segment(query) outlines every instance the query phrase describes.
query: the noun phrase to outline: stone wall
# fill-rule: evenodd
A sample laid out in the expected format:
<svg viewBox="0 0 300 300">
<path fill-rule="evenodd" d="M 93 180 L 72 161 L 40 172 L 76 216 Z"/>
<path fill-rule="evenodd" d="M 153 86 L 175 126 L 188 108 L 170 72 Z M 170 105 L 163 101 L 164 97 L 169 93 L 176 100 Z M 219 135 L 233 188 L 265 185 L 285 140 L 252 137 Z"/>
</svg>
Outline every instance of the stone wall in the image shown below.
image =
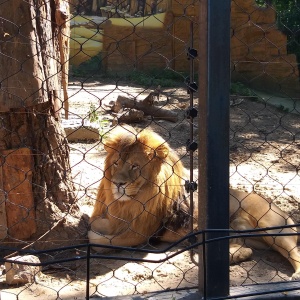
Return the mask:
<svg viewBox="0 0 300 300">
<path fill-rule="evenodd" d="M 232 79 L 236 81 L 241 81 L 252 87 L 257 89 L 271 91 L 275 93 L 296 97 L 298 97 L 299 89 L 299 71 L 296 56 L 293 54 L 287 54 L 287 36 L 280 31 L 276 25 L 276 12 L 272 7 L 262 8 L 257 7 L 254 0 L 233 0 L 231 6 L 231 57 Z"/>
<path fill-rule="evenodd" d="M 198 1 L 190 0 L 177 0 L 171 2 L 171 10 L 164 14 L 157 14 L 146 18 L 149 26 L 140 20 L 137 26 L 133 26 L 134 19 L 139 18 L 130 19 L 126 22 L 116 19 L 108 21 L 104 29 L 103 46 L 104 68 L 108 71 L 127 71 L 134 68 L 142 70 L 149 69 L 160 69 L 171 68 L 177 71 L 189 71 L 189 63 L 187 59 L 187 48 L 191 43 L 191 23 L 194 23 L 194 47 L 197 47 L 197 40 L 198 30 L 197 21 L 198 17 L 194 14 L 198 11 Z"/>
<path fill-rule="evenodd" d="M 156 24 L 158 26 L 141 26 L 144 24 L 138 24 L 137 26 L 133 26 L 131 22 L 123 19 L 110 19 L 104 29 L 103 42 L 103 50 L 102 55 L 103 61 L 103 65 L 106 71 L 121 72 L 125 72 L 132 69 L 137 69 L 142 70 L 152 68 L 161 68 L 166 65 L 166 62 L 172 59 L 172 47 L 169 46 L 172 41 L 171 36 L 165 30 L 164 25 Z M 166 13 L 163 22 L 172 22 L 172 14 Z"/>
<path fill-rule="evenodd" d="M 102 47 L 101 54 L 103 69 L 107 71 L 118 72 L 127 71 L 133 69 L 145 70 L 150 69 L 160 69 L 171 68 L 178 72 L 189 72 L 189 62 L 187 58 L 187 48 L 191 46 L 191 40 L 194 48 L 198 49 L 198 24 L 199 0 L 167 0 L 169 11 L 142 18 L 112 18 L 101 24 L 103 30 L 101 43 Z M 287 37 L 276 27 L 276 12 L 272 7 L 260 8 L 256 5 L 255 0 L 232 0 L 231 5 L 231 60 L 232 80 L 242 82 L 253 88 L 291 95 L 298 98 L 299 90 L 299 73 L 296 56 L 292 54 L 287 54 Z M 201 58 L 196 58 L 195 71 Z M 194 33 L 192 40 L 191 29 Z"/>
</svg>

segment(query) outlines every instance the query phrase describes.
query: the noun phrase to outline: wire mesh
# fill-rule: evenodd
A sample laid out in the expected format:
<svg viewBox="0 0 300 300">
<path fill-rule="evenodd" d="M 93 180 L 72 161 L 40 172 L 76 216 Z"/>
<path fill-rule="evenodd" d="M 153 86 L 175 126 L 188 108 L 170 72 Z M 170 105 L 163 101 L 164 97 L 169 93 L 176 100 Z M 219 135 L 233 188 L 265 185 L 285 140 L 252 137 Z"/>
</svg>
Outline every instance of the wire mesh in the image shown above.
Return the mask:
<svg viewBox="0 0 300 300">
<path fill-rule="evenodd" d="M 122 123 L 130 123 L 139 132 L 149 128 L 161 135 L 188 169 L 181 188 L 188 188 L 191 211 L 195 209 L 198 155 L 196 143 L 199 124 L 195 113 L 198 107 L 197 88 L 200 57 L 195 52 L 199 44 L 199 1 L 69 1 L 19 1 L 12 10 L 8 1 L 0 1 L 1 38 L 0 59 L 4 67 L 0 76 L 1 121 L 0 136 L 1 165 L 0 184 L 0 241 L 2 272 L 0 283 L 2 299 L 75 299 L 137 295 L 158 291 L 177 291 L 196 287 L 198 283 L 198 267 L 206 263 L 204 258 L 197 259 L 196 249 L 221 240 L 204 238 L 215 230 L 207 229 L 185 236 L 179 243 L 163 244 L 148 239 L 136 248 L 105 244 L 102 249 L 111 249 L 111 253 L 95 253 L 87 238 L 87 232 L 100 181 L 105 178 L 105 141 L 113 126 Z M 299 224 L 299 102 L 299 21 L 300 4 L 296 1 L 231 0 L 231 72 L 232 76 L 230 110 L 230 183 L 232 188 L 261 195 L 268 205 L 272 202 Z M 294 272 L 289 262 L 269 246 L 265 249 L 254 249 L 251 259 L 230 266 L 231 296 L 240 297 L 256 293 L 234 287 L 288 281 Z M 268 223 L 259 225 L 266 229 L 228 230 L 224 240 L 241 242 L 241 238 L 268 236 Z M 287 220 L 283 227 L 273 227 L 272 237 L 298 235 L 288 230 L 292 227 Z M 278 285 L 276 290 L 292 292 L 298 290 L 298 286 Z M 141 104 L 150 106 L 146 112 L 139 109 Z M 273 293 L 259 289 L 259 295 Z M 143 167 L 139 166 L 140 177 L 147 179 L 142 173 Z M 194 231 L 190 223 L 188 232 Z"/>
<path fill-rule="evenodd" d="M 119 123 L 131 122 L 138 132 L 150 128 L 162 136 L 176 152 L 177 160 L 190 163 L 196 155 L 186 145 L 193 124 L 193 116 L 186 117 L 186 109 L 193 104 L 193 83 L 190 78 L 194 76 L 194 70 L 189 71 L 191 63 L 187 59 L 188 47 L 192 46 L 193 34 L 187 29 L 174 35 L 172 22 L 191 26 L 193 2 L 186 4 L 177 3 L 177 12 L 181 11 L 175 22 L 169 11 L 170 1 L 133 3 L 122 1 L 112 3 L 96 1 L 46 1 L 42 2 L 16 1 L 14 9 L 21 14 L 19 19 L 12 13 L 8 2 L 2 2 L 0 6 L 4 40 L 1 46 L 2 60 L 7 59 L 11 69 L 7 68 L 1 77 L 2 112 L 2 144 L 1 211 L 3 218 L 1 225 L 1 250 L 2 256 L 1 298 L 71 299 L 142 294 L 152 291 L 171 289 L 178 290 L 197 285 L 197 269 L 193 253 L 176 243 L 170 247 L 150 241 L 150 234 L 139 248 L 108 246 L 113 254 L 95 254 L 87 244 L 87 232 L 89 228 L 89 219 L 96 201 L 100 181 L 105 179 L 105 141 L 112 128 Z M 167 44 L 176 42 L 176 56 L 181 65 L 175 70 L 175 59 Z M 123 107 L 117 111 L 117 103 L 119 99 L 133 103 L 134 107 Z M 149 166 L 140 164 L 138 178 L 150 179 L 144 171 Z M 190 175 L 182 175 L 180 186 L 174 188 L 184 190 Z M 169 193 L 160 186 L 156 188 L 158 194 Z M 137 107 L 140 102 L 147 108 L 145 113 Z M 149 198 L 145 204 L 144 213 L 153 199 Z M 175 196 L 170 199 L 176 213 Z M 168 168 L 176 170 L 176 161 Z M 123 18 L 123 14 L 130 14 L 133 18 Z M 154 148 L 152 152 L 156 155 L 160 151 Z M 135 218 L 127 223 L 134 224 Z M 66 55 L 69 45 L 70 55 Z M 32 70 L 33 63 L 37 69 Z M 65 85 L 69 82 L 67 92 Z M 159 229 L 155 227 L 153 233 Z"/>
<path fill-rule="evenodd" d="M 294 219 L 295 223 L 299 223 L 298 214 L 298 195 L 299 178 L 297 162 L 293 159 L 298 151 L 297 141 L 299 112 L 298 107 L 299 74 L 297 56 L 298 26 L 296 22 L 291 26 L 292 15 L 299 13 L 299 2 L 265 1 L 253 1 L 253 5 L 249 6 L 247 2 L 232 1 L 231 48 L 231 63 L 234 82 L 231 87 L 232 91 L 231 103 L 230 158 L 230 181 L 232 186 L 248 192 L 254 192 L 273 202 Z M 237 266 L 232 267 L 232 284 L 252 284 L 288 280 L 290 276 L 277 264 L 281 259 L 267 254 L 266 259 L 261 258 L 266 254 L 266 250 L 260 250 L 254 253 L 254 259 L 244 264 L 243 269 Z"/>
</svg>

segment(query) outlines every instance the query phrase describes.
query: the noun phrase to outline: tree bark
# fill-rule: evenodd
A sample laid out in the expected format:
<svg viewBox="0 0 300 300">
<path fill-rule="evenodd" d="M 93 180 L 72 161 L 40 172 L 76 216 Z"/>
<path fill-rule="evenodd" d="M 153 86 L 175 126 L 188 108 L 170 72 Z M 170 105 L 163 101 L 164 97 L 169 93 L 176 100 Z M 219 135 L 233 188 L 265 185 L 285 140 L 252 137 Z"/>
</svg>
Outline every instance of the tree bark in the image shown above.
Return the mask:
<svg viewBox="0 0 300 300">
<path fill-rule="evenodd" d="M 1 84 L 0 95 L 0 153 L 2 157 L 2 179 L 3 193 L 0 197 L 5 199 L 7 223 L 7 237 L 12 241 L 20 243 L 24 240 L 29 238 L 33 240 L 43 236 L 43 240 L 33 244 L 36 248 L 50 248 L 55 246 L 68 245 L 78 240 L 84 231 L 81 225 L 81 216 L 75 202 L 75 196 L 69 160 L 69 149 L 65 134 L 59 122 L 59 112 L 62 108 L 64 100 L 61 91 L 63 84 L 67 84 L 66 59 L 66 48 L 62 49 L 62 45 L 67 46 L 67 42 L 61 40 L 61 30 L 68 30 L 69 23 L 66 17 L 65 23 L 58 19 L 59 15 L 56 10 L 68 7 L 66 0 L 51 0 L 47 1 L 39 0 L 11 0 L 1 3 L 0 16 L 2 20 L 0 35 L 4 42 L 0 43 L 0 63 L 1 67 L 0 80 Z M 20 173 L 19 180 L 14 181 L 8 177 L 12 174 L 7 171 L 9 159 L 21 148 L 26 152 L 27 158 L 32 164 L 30 170 L 27 169 L 30 163 L 24 163 L 26 156 L 19 155 L 13 166 Z M 27 182 L 25 190 L 33 195 L 33 207 L 28 207 L 21 201 L 31 202 L 24 196 L 22 201 L 11 197 L 12 193 L 23 181 Z M 21 211 L 20 224 L 12 226 L 10 222 L 14 210 Z M 23 226 L 31 227 L 26 232 L 21 233 Z M 33 218 L 35 225 L 30 225 Z M 63 68 L 60 62 L 64 62 Z"/>
</svg>

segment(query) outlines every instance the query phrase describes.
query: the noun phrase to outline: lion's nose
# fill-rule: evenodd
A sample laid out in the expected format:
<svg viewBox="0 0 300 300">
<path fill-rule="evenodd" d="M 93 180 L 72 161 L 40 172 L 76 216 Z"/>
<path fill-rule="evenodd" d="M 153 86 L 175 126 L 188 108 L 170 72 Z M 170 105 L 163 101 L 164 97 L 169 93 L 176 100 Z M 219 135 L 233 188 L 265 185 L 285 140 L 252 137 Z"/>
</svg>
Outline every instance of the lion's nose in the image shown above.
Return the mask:
<svg viewBox="0 0 300 300">
<path fill-rule="evenodd" d="M 114 182 L 114 183 L 118 188 L 123 187 L 126 185 L 126 182 Z"/>
</svg>

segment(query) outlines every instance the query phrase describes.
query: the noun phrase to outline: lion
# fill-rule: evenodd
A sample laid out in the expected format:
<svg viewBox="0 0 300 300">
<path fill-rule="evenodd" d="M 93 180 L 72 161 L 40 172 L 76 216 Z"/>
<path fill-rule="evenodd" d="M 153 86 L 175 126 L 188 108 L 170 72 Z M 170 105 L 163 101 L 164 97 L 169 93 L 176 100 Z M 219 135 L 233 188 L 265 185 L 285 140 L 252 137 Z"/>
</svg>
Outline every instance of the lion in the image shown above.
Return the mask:
<svg viewBox="0 0 300 300">
<path fill-rule="evenodd" d="M 189 203 L 186 198 L 184 184 L 186 176 L 186 170 L 178 156 L 175 152 L 163 138 L 151 130 L 145 129 L 138 133 L 130 125 L 119 125 L 114 128 L 104 142 L 104 146 L 107 153 L 104 170 L 93 211 L 90 220 L 89 240 L 91 244 L 99 244 L 99 247 L 92 247 L 97 251 L 103 251 L 102 245 L 110 245 L 124 247 L 132 247 L 147 243 L 152 239 L 157 239 L 164 242 L 174 243 L 192 231 L 191 224 L 198 218 L 192 216 Z M 257 238 L 243 238 L 230 243 L 230 263 L 237 263 L 249 259 L 253 253 L 251 247 L 256 249 L 271 248 L 277 251 L 291 263 L 295 270 L 292 279 L 300 279 L 300 257 L 297 247 L 297 238 L 293 220 L 285 213 L 272 203 L 255 193 L 248 193 L 230 189 L 230 227 L 235 230 L 248 230 L 288 225 L 292 226 L 281 229 L 272 229 L 258 232 L 274 234 Z M 284 236 L 280 234 L 288 234 Z"/>
<path fill-rule="evenodd" d="M 136 246 L 154 238 L 167 242 L 174 242 L 187 233 L 190 218 L 189 205 L 185 195 L 184 184 L 185 170 L 178 156 L 169 146 L 164 139 L 152 131 L 147 130 L 137 133 L 132 127 L 123 125 L 118 127 L 111 131 L 108 138 L 103 142 L 107 155 L 105 162 L 103 178 L 100 183 L 94 209 L 90 218 L 91 231 L 89 231 L 89 238 L 91 242 L 105 245 L 128 246 Z"/>
</svg>

